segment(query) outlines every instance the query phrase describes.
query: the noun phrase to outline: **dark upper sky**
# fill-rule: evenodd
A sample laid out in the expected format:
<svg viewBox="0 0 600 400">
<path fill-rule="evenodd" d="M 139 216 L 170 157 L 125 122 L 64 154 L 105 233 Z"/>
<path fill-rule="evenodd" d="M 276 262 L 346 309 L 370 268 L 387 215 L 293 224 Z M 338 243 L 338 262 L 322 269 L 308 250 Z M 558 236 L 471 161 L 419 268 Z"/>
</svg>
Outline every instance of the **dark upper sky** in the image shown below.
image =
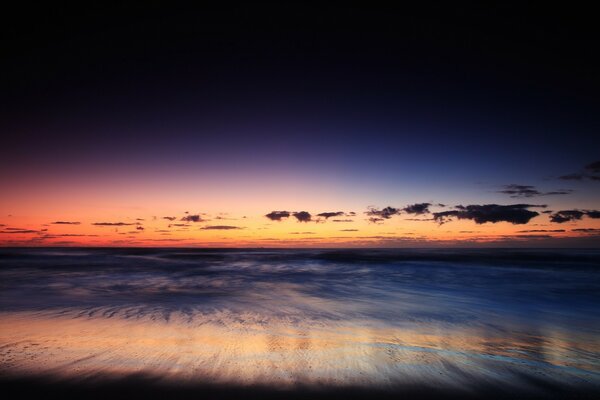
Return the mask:
<svg viewBox="0 0 600 400">
<path fill-rule="evenodd" d="M 245 176 L 254 174 L 255 182 L 273 179 L 273 170 L 314 182 L 325 177 L 349 192 L 368 181 L 380 190 L 372 202 L 393 200 L 382 188 L 400 186 L 415 193 L 434 193 L 426 188 L 444 186 L 453 199 L 460 199 L 465 187 L 485 183 L 489 192 L 511 184 L 546 186 L 543 191 L 569 189 L 589 209 L 597 199 L 598 185 L 588 180 L 560 181 L 558 176 L 577 172 L 599 158 L 598 74 L 596 21 L 590 9 L 541 4 L 524 6 L 518 2 L 463 6 L 433 2 L 421 7 L 284 4 L 247 4 L 187 9 L 150 2 L 142 5 L 67 7 L 53 4 L 7 12 L 2 26 L 0 183 L 5 186 L 64 179 L 78 175 L 107 177 L 131 175 L 131 180 L 161 171 L 175 180 L 192 178 L 196 172 Z M 510 198 L 498 198 L 497 203 L 506 203 Z"/>
<path fill-rule="evenodd" d="M 399 148 L 417 146 L 430 156 L 454 150 L 485 152 L 491 148 L 507 157 L 530 153 L 531 149 L 582 164 L 597 157 L 590 148 L 598 128 L 597 97 L 599 64 L 594 58 L 597 47 L 595 23 L 590 10 L 541 5 L 526 8 L 516 3 L 465 8 L 432 4 L 423 8 L 323 6 L 296 4 L 226 6 L 220 9 L 205 7 L 194 10 L 161 7 L 153 3 L 141 6 L 71 8 L 56 6 L 41 8 L 31 7 L 6 17 L 12 22 L 3 36 L 3 131 L 10 132 L 3 156 L 33 162 L 49 150 L 81 152 L 154 150 L 172 146 L 237 147 L 253 143 L 258 151 L 311 149 L 315 158 L 325 152 L 341 150 L 350 154 L 367 150 L 392 152 Z"/>
</svg>

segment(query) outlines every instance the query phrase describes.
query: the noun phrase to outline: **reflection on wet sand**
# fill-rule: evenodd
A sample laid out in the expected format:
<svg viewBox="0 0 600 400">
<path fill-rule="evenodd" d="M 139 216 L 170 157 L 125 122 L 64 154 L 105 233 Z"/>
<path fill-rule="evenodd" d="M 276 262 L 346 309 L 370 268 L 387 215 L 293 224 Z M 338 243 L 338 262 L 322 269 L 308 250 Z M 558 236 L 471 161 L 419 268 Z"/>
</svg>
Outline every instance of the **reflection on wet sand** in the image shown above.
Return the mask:
<svg viewBox="0 0 600 400">
<path fill-rule="evenodd" d="M 52 374 L 66 379 L 96 374 L 125 375 L 142 372 L 170 379 L 199 382 L 273 385 L 280 387 L 299 385 L 355 386 L 418 385 L 439 385 L 464 388 L 475 382 L 499 383 L 508 381 L 515 385 L 526 385 L 526 380 L 519 381 L 522 373 L 562 384 L 590 384 L 597 380 L 600 368 L 595 357 L 600 351 L 597 341 L 592 338 L 575 344 L 566 337 L 552 334 L 550 339 L 538 336 L 493 336 L 475 329 L 423 332 L 375 325 L 372 321 L 340 321 L 329 325 L 290 325 L 277 321 L 242 325 L 234 327 L 188 316 L 173 314 L 169 320 L 148 317 L 135 319 L 95 317 L 74 317 L 68 313 L 59 316 L 40 313 L 5 313 L 0 316 L 1 374 L 33 375 Z"/>
<path fill-rule="evenodd" d="M 592 251 L 554 254 L 539 253 L 480 252 L 298 251 L 215 251 L 156 249 L 107 249 L 54 252 L 27 250 L 0 250 L 0 378 L 47 377 L 64 381 L 143 374 L 163 382 L 285 388 L 362 388 L 367 391 L 391 388 L 430 388 L 481 393 L 481 386 L 538 393 L 559 388 L 566 394 L 574 389 L 600 391 L 600 339 L 598 306 L 600 254 Z"/>
</svg>

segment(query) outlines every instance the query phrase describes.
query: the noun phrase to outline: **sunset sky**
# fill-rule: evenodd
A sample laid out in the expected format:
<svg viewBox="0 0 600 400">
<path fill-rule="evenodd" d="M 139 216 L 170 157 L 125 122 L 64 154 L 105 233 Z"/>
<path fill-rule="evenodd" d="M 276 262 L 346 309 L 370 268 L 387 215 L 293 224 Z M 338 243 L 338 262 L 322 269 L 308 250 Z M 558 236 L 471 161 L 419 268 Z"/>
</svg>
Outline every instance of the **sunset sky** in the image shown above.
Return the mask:
<svg viewBox="0 0 600 400">
<path fill-rule="evenodd" d="M 494 13 L 459 12 L 439 6 L 424 10 L 380 8 L 363 12 L 332 6 L 251 6 L 168 15 L 151 6 L 123 8 L 122 13 L 88 9 L 75 19 L 51 9 L 8 17 L 20 22 L 4 29 L 0 123 L 0 246 L 368 247 L 442 247 L 446 246 L 596 247 L 600 245 L 600 118 L 598 111 L 599 65 L 595 57 L 594 23 L 560 9 L 526 10 L 500 5 Z M 558 16 L 572 24 L 554 24 Z"/>
</svg>

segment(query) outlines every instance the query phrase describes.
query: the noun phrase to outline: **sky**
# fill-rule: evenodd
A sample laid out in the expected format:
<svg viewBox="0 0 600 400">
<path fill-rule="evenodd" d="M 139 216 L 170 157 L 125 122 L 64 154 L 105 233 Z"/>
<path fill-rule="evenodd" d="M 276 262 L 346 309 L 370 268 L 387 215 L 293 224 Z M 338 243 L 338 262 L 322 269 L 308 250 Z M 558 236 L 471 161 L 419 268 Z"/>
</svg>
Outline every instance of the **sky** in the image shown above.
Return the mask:
<svg viewBox="0 0 600 400">
<path fill-rule="evenodd" d="M 600 85 L 593 14 L 577 8 L 529 7 L 514 3 L 472 6 L 431 3 L 421 8 L 258 3 L 191 10 L 162 7 L 153 1 L 141 6 L 125 2 L 114 9 L 103 5 L 69 8 L 56 5 L 12 11 L 3 27 L 0 102 L 0 246 L 344 247 L 596 247 L 600 246 L 600 115 L 597 111 Z"/>
</svg>

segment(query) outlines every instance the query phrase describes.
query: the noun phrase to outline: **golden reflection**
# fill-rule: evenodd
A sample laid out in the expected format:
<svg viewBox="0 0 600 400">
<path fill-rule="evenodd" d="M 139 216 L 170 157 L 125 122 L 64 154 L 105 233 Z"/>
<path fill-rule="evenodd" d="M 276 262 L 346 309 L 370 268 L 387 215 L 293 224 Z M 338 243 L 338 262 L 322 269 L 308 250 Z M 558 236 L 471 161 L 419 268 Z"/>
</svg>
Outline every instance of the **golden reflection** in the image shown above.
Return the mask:
<svg viewBox="0 0 600 400">
<path fill-rule="evenodd" d="M 545 363 L 560 367 L 574 367 L 590 373 L 599 372 L 600 368 L 587 354 L 598 354 L 600 346 L 595 340 L 578 340 L 577 345 L 570 339 L 555 332 L 537 335 L 495 335 L 469 328 L 427 331 L 403 328 L 369 325 L 369 321 L 351 321 L 293 325 L 286 321 L 275 320 L 261 323 L 234 325 L 174 314 L 168 321 L 156 318 L 98 318 L 46 315 L 39 313 L 5 313 L 0 316 L 0 366 L 2 374 L 51 374 L 60 377 L 79 377 L 98 373 L 109 374 L 152 373 L 168 378 L 218 383 L 295 385 L 300 384 L 357 385 L 383 385 L 400 381 L 404 383 L 431 383 L 432 379 L 451 385 L 458 384 L 467 376 L 493 379 L 498 374 L 492 363 L 505 363 L 512 368 L 536 368 Z M 554 377 L 567 376 L 570 371 L 553 372 Z"/>
</svg>

